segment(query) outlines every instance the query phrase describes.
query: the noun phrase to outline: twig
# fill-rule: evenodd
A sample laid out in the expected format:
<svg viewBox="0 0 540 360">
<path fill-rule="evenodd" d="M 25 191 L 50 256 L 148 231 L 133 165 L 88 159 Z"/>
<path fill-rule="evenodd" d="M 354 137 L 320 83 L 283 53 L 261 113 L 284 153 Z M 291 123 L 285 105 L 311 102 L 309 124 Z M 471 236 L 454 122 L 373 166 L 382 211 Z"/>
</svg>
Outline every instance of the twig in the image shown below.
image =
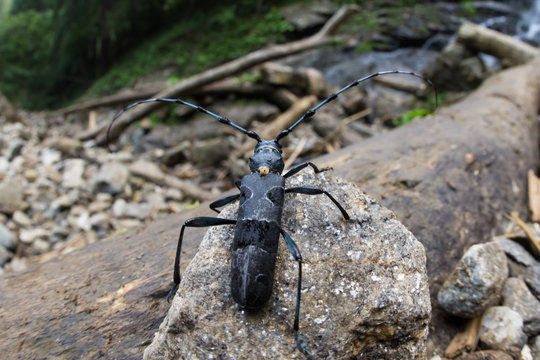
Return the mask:
<svg viewBox="0 0 540 360">
<path fill-rule="evenodd" d="M 285 162 L 285 169 L 288 169 L 300 154 L 304 148 L 306 143 L 307 143 L 307 137 L 302 137 L 299 142 L 295 149 L 288 159 Z"/>
<path fill-rule="evenodd" d="M 511 218 L 525 233 L 535 254 L 534 254 L 537 258 L 540 254 L 540 243 L 539 241 L 534 235 L 525 222 L 520 219 L 517 213 L 513 211 L 510 215 Z"/>
<path fill-rule="evenodd" d="M 480 325 L 481 316 L 469 320 L 465 328 L 462 332 L 457 333 L 445 351 L 445 357 L 454 358 L 459 356 L 466 352 L 470 352 L 475 350 L 478 344 L 479 337 Z"/>
</svg>

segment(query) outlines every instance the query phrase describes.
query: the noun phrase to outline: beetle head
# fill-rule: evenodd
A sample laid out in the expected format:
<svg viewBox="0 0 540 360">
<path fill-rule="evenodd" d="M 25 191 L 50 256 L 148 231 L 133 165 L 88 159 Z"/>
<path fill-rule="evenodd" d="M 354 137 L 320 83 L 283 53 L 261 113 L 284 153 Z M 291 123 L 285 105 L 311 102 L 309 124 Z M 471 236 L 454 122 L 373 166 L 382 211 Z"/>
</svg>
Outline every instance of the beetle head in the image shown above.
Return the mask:
<svg viewBox="0 0 540 360">
<path fill-rule="evenodd" d="M 261 175 L 265 175 L 271 172 L 281 174 L 284 168 L 284 164 L 282 156 L 282 150 L 281 146 L 276 139 L 268 140 L 260 139 L 254 151 L 254 155 L 250 159 L 250 168 L 252 172 L 260 171 Z"/>
</svg>

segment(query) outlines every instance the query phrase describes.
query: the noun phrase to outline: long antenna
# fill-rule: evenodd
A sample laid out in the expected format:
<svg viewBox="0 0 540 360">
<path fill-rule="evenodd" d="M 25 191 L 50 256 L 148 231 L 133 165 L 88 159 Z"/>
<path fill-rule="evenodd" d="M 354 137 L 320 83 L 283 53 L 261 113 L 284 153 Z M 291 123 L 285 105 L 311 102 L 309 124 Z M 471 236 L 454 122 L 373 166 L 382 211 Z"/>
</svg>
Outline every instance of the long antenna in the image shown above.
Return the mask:
<svg viewBox="0 0 540 360">
<path fill-rule="evenodd" d="M 427 83 L 434 89 L 435 95 L 436 106 L 438 106 L 438 99 L 437 90 L 433 83 L 428 79 L 421 75 L 413 72 L 397 70 L 390 70 L 386 71 L 376 72 L 356 80 L 341 89 L 335 93 L 333 93 L 316 106 L 306 111 L 303 116 L 287 129 L 283 130 L 277 137 L 276 140 L 278 141 L 286 136 L 297 126 L 303 121 L 315 115 L 316 111 L 323 106 L 337 98 L 340 94 L 346 91 L 351 88 L 356 86 L 365 81 L 373 78 L 379 76 L 391 74 L 402 74 L 407 75 L 414 76 L 421 79 Z"/>
<path fill-rule="evenodd" d="M 115 114 L 111 122 L 108 127 L 106 137 L 106 146 L 110 152 L 109 136 L 113 125 L 117 118 L 119 118 L 123 113 L 132 108 L 140 104 L 152 102 L 164 102 L 175 103 L 185 105 L 211 116 L 217 119 L 222 123 L 230 126 L 240 131 L 250 137 L 260 142 L 260 137 L 253 131 L 247 130 L 226 118 L 212 112 L 202 107 L 177 98 L 176 99 L 166 98 L 152 98 L 138 101 L 132 104 L 125 107 L 121 110 Z"/>
</svg>

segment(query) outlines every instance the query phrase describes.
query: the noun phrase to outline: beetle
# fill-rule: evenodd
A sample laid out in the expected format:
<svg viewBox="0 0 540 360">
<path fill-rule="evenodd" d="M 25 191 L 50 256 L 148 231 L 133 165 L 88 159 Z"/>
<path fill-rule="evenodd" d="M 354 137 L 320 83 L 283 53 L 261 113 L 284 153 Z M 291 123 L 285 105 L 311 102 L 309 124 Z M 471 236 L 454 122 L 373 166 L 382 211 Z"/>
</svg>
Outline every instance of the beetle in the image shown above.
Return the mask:
<svg viewBox="0 0 540 360">
<path fill-rule="evenodd" d="M 233 299 L 241 307 L 247 309 L 260 309 L 266 304 L 272 292 L 275 266 L 280 234 L 284 239 L 289 251 L 298 265 L 298 274 L 295 315 L 293 328 L 299 349 L 311 359 L 312 355 L 302 338 L 299 328 L 299 320 L 302 274 L 302 257 L 298 246 L 290 236 L 281 226 L 281 221 L 285 193 L 295 193 L 309 195 L 325 195 L 333 202 L 346 221 L 365 222 L 369 218 L 352 218 L 339 202 L 330 193 L 320 188 L 305 186 L 286 188 L 286 179 L 309 166 L 318 174 L 331 168 L 318 168 L 313 162 L 305 162 L 298 164 L 282 175 L 284 164 L 280 141 L 294 130 L 302 122 L 314 116 L 317 110 L 335 99 L 342 93 L 374 77 L 391 74 L 403 74 L 417 77 L 428 83 L 434 89 L 436 102 L 438 93 L 432 82 L 421 75 L 413 72 L 397 70 L 376 72 L 358 79 L 329 96 L 313 108 L 309 109 L 294 123 L 273 139 L 262 139 L 253 131 L 247 130 L 228 119 L 201 107 L 180 99 L 164 98 L 154 98 L 138 101 L 126 107 L 115 114 L 107 130 L 107 147 L 109 147 L 109 134 L 115 120 L 128 110 L 142 103 L 155 102 L 165 102 L 181 104 L 202 112 L 254 139 L 257 143 L 254 149 L 254 153 L 249 160 L 250 174 L 243 176 L 236 184 L 241 192 L 214 201 L 208 206 L 219 214 L 219 208 L 238 200 L 238 214 L 236 219 L 229 219 L 214 217 L 197 217 L 186 220 L 181 227 L 175 256 L 173 276 L 174 284 L 167 296 L 167 302 L 175 294 L 181 281 L 180 270 L 180 261 L 183 236 L 186 227 L 206 227 L 222 225 L 236 225 L 232 246 L 232 253 L 230 287 Z"/>
</svg>

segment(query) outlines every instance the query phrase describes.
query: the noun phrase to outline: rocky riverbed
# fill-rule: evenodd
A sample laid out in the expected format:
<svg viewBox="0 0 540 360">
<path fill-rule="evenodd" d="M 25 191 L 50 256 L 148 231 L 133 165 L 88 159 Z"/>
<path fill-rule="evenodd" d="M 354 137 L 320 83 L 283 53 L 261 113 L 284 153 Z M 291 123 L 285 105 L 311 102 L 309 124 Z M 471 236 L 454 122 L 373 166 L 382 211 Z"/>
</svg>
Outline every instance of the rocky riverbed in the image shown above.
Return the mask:
<svg viewBox="0 0 540 360">
<path fill-rule="evenodd" d="M 201 200 L 215 198 L 232 187 L 235 179 L 246 173 L 251 144 L 228 132 L 216 121 L 203 116 L 191 116 L 189 122 L 167 127 L 154 125 L 149 118 L 127 131 L 112 153 L 89 142 L 76 139 L 95 121 L 109 121 L 115 109 L 100 109 L 87 116 L 65 118 L 44 113 L 27 113 L 15 109 L 3 98 L 0 104 L 0 274 L 24 271 L 29 260 L 43 262 L 131 228 L 147 224 L 165 215 L 191 207 Z M 499 359 L 511 358 L 532 359 L 540 357 L 539 293 L 540 263 L 528 250 L 513 240 L 499 237 L 468 251 L 439 294 L 439 301 L 447 312 L 463 320 L 463 334 L 474 334 L 476 343 L 465 346 L 484 350 L 461 357 L 463 359 L 477 359 L 486 356 Z M 370 85 L 367 90 L 355 89 L 321 111 L 313 122 L 298 129 L 286 145 L 286 153 L 292 154 L 290 163 L 325 153 L 388 130 L 402 111 L 421 106 L 416 94 L 424 96 L 428 90 L 422 83 L 406 79 Z M 351 47 L 339 51 L 313 52 L 290 58 L 274 67 L 273 71 L 290 76 L 286 80 L 256 73 L 264 85 L 274 86 L 287 93 L 294 103 L 311 95 L 321 96 L 361 75 L 350 69 L 359 68 L 373 71 L 396 67 L 421 72 L 439 54 L 431 50 L 407 49 L 362 56 L 351 55 Z M 232 102 L 209 92 L 198 96 L 202 104 L 248 128 L 271 128 L 273 119 L 282 112 L 278 103 Z M 472 69 L 474 86 L 491 72 L 477 55 L 454 49 L 452 53 Z M 409 37 L 393 37 L 396 48 L 413 37 L 409 32 Z M 445 355 L 450 358 L 466 352 L 463 347 L 459 351 Z M 307 84 L 319 83 L 319 87 L 297 86 L 303 82 Z M 305 66 L 312 66 L 322 71 L 304 71 Z M 185 109 L 177 108 L 176 113 L 186 116 Z M 517 18 L 507 7 L 500 10 Z M 449 33 L 454 28 L 447 22 Z M 438 27 L 439 34 L 448 35 Z"/>
</svg>

